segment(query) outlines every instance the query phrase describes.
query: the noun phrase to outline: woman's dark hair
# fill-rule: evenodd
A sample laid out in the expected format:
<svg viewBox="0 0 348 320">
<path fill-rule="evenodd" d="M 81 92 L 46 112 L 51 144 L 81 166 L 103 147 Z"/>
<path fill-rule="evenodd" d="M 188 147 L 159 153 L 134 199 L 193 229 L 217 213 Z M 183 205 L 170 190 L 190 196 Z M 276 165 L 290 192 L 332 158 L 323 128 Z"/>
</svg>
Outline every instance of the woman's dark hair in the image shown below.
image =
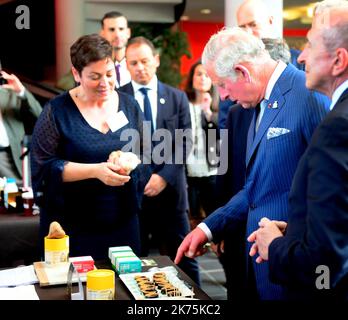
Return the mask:
<svg viewBox="0 0 348 320">
<path fill-rule="evenodd" d="M 70 51 L 71 62 L 75 69 L 81 74 L 82 70 L 88 65 L 93 62 L 96 62 L 108 58 L 112 59 L 112 48 L 109 42 L 98 34 L 91 34 L 82 36 L 71 46 Z"/>
</svg>

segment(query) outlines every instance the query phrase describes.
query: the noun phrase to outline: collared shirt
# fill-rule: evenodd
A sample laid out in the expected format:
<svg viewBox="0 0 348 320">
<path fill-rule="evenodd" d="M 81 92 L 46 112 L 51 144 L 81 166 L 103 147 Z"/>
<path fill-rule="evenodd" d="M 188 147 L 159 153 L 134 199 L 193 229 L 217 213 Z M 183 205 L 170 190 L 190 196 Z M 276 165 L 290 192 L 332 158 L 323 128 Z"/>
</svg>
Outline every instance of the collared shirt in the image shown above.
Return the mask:
<svg viewBox="0 0 348 320">
<path fill-rule="evenodd" d="M 8 136 L 6 130 L 5 125 L 4 127 L 3 117 L 0 109 L 0 147 L 8 147 L 10 145 Z"/>
<path fill-rule="evenodd" d="M 120 62 L 116 61 L 115 64 L 115 66 L 120 65 L 119 71 L 120 73 L 120 86 L 116 80 L 116 86 L 117 88 L 131 82 L 131 76 L 128 70 L 125 57 Z"/>
<path fill-rule="evenodd" d="M 332 96 L 332 102 L 331 100 L 330 110 L 332 110 L 343 93 L 347 88 L 348 90 L 348 79 L 342 83 L 339 87 L 337 87 Z"/>
<path fill-rule="evenodd" d="M 150 102 L 151 105 L 152 119 L 154 130 L 156 130 L 157 108 L 158 86 L 158 81 L 157 76 L 154 76 L 151 80 L 147 85 L 143 85 L 139 84 L 132 80 L 132 83 L 134 91 L 134 96 L 138 103 L 142 111 L 144 112 L 144 96 L 140 90 L 139 92 L 139 89 L 144 87 L 149 89 L 147 92 Z"/>
<path fill-rule="evenodd" d="M 0 110 L 0 147 L 6 147 L 10 146 L 10 144 L 6 129 L 4 125 L 3 114 L 2 116 L 1 108 Z M 18 97 L 23 98 L 25 94 L 25 89 L 24 89 L 18 94 L 17 95 Z M 9 89 L 6 89 L 0 88 L 1 92 L 2 90 L 7 91 Z M 5 94 L 9 94 L 6 92 L 5 92 Z"/>
<path fill-rule="evenodd" d="M 282 61 L 278 61 L 278 63 L 270 78 L 266 88 L 264 100 L 269 100 L 270 97 L 273 89 L 276 83 L 286 68 L 288 66 Z M 260 106 L 260 110 L 256 123 L 256 129 L 257 129 L 260 123 L 264 113 L 266 107 L 266 103 L 261 103 Z"/>
<path fill-rule="evenodd" d="M 269 80 L 266 88 L 265 95 L 264 99 L 269 100 L 270 97 L 273 89 L 276 83 L 286 68 L 287 66 L 284 62 L 280 61 L 279 61 Z M 207 225 L 203 222 L 196 227 L 199 227 L 206 235 L 208 239 L 208 241 L 211 241 L 213 237 L 211 232 Z M 260 123 L 265 110 L 265 104 L 262 103 L 260 106 L 264 106 L 260 109 L 260 112 L 258 116 L 257 123 Z"/>
</svg>

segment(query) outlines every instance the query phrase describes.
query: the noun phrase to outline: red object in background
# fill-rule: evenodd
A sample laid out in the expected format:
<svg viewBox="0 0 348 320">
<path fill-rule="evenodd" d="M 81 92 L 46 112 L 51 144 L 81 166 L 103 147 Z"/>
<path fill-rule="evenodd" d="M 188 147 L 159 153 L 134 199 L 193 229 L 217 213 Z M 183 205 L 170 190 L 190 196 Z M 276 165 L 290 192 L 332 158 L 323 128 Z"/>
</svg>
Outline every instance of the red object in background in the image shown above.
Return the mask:
<svg viewBox="0 0 348 320">
<path fill-rule="evenodd" d="M 310 29 L 284 29 L 283 32 L 283 36 L 286 37 L 303 37 L 305 38 L 309 30 Z"/>
<path fill-rule="evenodd" d="M 224 23 L 220 22 L 202 22 L 180 21 L 179 26 L 180 30 L 187 33 L 188 40 L 192 57 L 189 59 L 185 56 L 182 57 L 181 62 L 181 73 L 183 77 L 183 82 L 180 87 L 183 87 L 185 83 L 187 76 L 191 66 L 200 58 L 206 43 L 207 43 L 211 36 L 224 27 Z M 284 37 L 306 37 L 308 29 L 284 29 L 283 34 Z"/>
<path fill-rule="evenodd" d="M 179 26 L 180 30 L 187 33 L 188 40 L 192 57 L 189 60 L 185 55 L 181 60 L 181 73 L 185 79 L 188 74 L 190 68 L 199 58 L 200 60 L 205 44 L 207 43 L 211 36 L 224 27 L 224 24 L 220 22 L 200 22 L 180 21 Z"/>
</svg>

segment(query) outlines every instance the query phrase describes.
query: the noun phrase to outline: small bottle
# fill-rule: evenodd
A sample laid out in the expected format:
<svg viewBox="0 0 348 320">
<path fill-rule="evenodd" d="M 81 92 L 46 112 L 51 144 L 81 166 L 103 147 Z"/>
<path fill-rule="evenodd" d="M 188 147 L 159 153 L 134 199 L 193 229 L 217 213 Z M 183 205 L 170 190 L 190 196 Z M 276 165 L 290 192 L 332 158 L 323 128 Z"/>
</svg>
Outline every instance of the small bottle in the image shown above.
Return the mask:
<svg viewBox="0 0 348 320">
<path fill-rule="evenodd" d="M 29 188 L 28 191 L 22 193 L 23 205 L 24 212 L 24 216 L 32 216 L 33 214 L 33 209 L 34 199 L 33 192 L 31 188 Z"/>
<path fill-rule="evenodd" d="M 4 205 L 8 210 L 9 204 L 14 203 L 14 205 L 16 201 L 15 197 L 19 190 L 18 189 L 15 178 L 4 178 L 6 179 L 4 189 Z"/>
</svg>

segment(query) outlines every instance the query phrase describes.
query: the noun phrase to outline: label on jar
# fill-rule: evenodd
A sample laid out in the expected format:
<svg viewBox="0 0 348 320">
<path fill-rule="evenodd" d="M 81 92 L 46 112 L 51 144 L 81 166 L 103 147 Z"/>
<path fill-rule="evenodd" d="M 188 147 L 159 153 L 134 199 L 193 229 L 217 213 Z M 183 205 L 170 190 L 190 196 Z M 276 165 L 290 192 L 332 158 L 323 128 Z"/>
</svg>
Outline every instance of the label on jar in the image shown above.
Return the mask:
<svg viewBox="0 0 348 320">
<path fill-rule="evenodd" d="M 92 290 L 88 288 L 87 289 L 87 300 L 114 300 L 114 293 L 115 293 L 113 288 L 102 290 Z"/>
<path fill-rule="evenodd" d="M 50 251 L 46 250 L 45 253 L 45 262 L 48 264 L 55 264 L 59 263 L 68 262 L 68 258 L 69 252 L 68 250 L 54 251 Z"/>
</svg>

